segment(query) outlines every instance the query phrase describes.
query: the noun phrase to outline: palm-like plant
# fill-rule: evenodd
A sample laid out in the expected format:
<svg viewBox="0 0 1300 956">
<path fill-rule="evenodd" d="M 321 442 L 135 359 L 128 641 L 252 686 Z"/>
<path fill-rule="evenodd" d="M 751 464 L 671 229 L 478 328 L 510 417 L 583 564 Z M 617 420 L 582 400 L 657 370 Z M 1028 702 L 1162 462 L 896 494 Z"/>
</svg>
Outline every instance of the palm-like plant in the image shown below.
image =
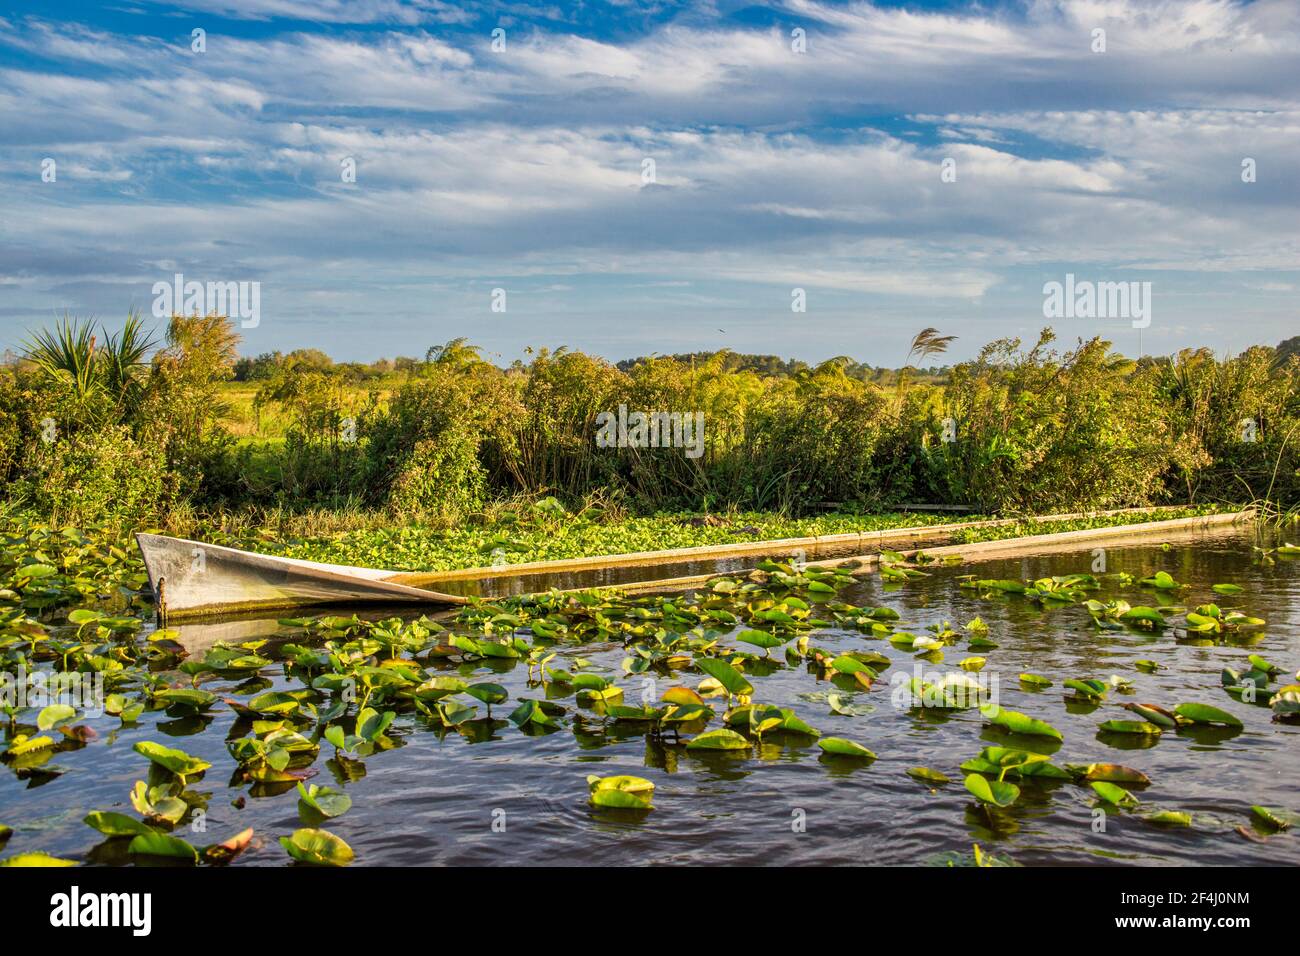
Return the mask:
<svg viewBox="0 0 1300 956">
<path fill-rule="evenodd" d="M 84 403 L 102 393 L 115 403 L 121 412 L 130 412 L 137 406 L 143 390 L 143 384 L 137 373 L 146 366 L 145 357 L 156 343 L 147 335 L 142 318 L 137 313 L 130 313 L 121 332 L 109 335 L 101 326 L 104 342 L 98 346 L 94 323 L 65 316 L 53 328 L 36 331 L 24 346 L 25 357 L 49 376 L 70 383 L 77 402 Z"/>
<path fill-rule="evenodd" d="M 485 360 L 481 357 L 479 347 L 468 344 L 467 338 L 459 337 L 451 340 L 444 345 L 431 347 L 426 354 L 426 362 L 447 366 L 457 370 L 484 364 Z"/>
<path fill-rule="evenodd" d="M 125 325 L 119 334 L 105 335 L 105 343 L 98 356 L 99 373 L 104 386 L 120 407 L 128 413 L 133 412 L 138 406 L 144 390 L 143 382 L 137 373 L 147 367 L 146 357 L 157 341 L 149 336 L 139 314 L 133 312 L 128 315 Z"/>
<path fill-rule="evenodd" d="M 90 397 L 102 386 L 95 369 L 95 339 L 92 323 L 74 319 L 66 315 L 51 329 L 43 329 L 33 334 L 31 339 L 24 344 L 25 356 L 47 374 L 70 383 L 78 400 L 83 402 Z"/>
</svg>

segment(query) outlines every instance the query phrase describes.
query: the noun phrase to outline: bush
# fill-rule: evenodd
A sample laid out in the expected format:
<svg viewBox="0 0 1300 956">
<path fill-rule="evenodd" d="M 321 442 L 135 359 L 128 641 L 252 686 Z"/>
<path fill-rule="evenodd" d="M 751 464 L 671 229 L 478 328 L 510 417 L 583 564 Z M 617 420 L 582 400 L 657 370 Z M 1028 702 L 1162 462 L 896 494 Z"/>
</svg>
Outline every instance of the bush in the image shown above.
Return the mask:
<svg viewBox="0 0 1300 956">
<path fill-rule="evenodd" d="M 365 491 L 370 501 L 405 517 L 427 517 L 446 521 L 482 507 L 487 483 L 487 471 L 480 459 L 484 436 L 492 433 L 493 416 L 499 414 L 504 403 L 488 399 L 483 390 L 485 383 L 477 370 L 432 365 L 401 387 L 384 410 L 373 410 L 360 423 L 365 442 Z"/>
<path fill-rule="evenodd" d="M 403 459 L 392 479 L 387 498 L 387 507 L 397 516 L 450 520 L 480 509 L 484 500 L 486 476 L 477 459 L 478 439 L 463 428 L 454 428 L 444 431 L 435 439 L 419 440 Z"/>
<path fill-rule="evenodd" d="M 19 422 L 20 410 L 23 400 L 14 374 L 8 369 L 0 369 L 0 482 L 8 482 L 18 463 L 22 441 L 22 433 Z"/>
<path fill-rule="evenodd" d="M 102 521 L 124 524 L 151 520 L 175 499 L 176 483 L 161 451 L 139 445 L 124 426 L 109 426 L 101 429 L 85 430 L 49 443 L 39 442 L 30 449 L 25 477 L 15 484 L 15 490 L 55 523 L 78 523 Z"/>
<path fill-rule="evenodd" d="M 1047 329 L 1032 350 L 1021 352 L 1019 340 L 1003 340 L 986 347 L 978 360 L 956 366 L 946 392 L 947 409 L 956 426 L 955 441 L 931 444 L 946 463 L 950 482 L 949 497 L 987 511 L 1033 511 L 1041 513 L 1146 505 L 1162 489 L 1161 474 L 1170 456 L 1170 433 L 1159 414 L 1149 382 L 1133 373 L 1133 362 L 1111 355 L 1108 343 L 1094 338 L 1061 358 L 1047 348 L 1055 336 Z"/>
</svg>

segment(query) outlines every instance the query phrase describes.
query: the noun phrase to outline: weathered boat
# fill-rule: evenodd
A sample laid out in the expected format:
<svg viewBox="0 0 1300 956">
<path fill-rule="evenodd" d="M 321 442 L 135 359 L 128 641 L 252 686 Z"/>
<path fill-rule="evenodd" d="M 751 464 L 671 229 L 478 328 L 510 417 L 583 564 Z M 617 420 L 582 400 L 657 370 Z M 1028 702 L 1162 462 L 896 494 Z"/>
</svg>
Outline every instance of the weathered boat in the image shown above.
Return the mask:
<svg viewBox="0 0 1300 956">
<path fill-rule="evenodd" d="M 141 551 L 160 616 L 170 620 L 258 610 L 276 610 L 335 603 L 464 604 L 467 598 L 400 583 L 401 572 L 337 565 L 260 554 L 212 544 L 154 534 L 138 533 L 135 538 Z"/>
<path fill-rule="evenodd" d="M 726 544 L 434 572 L 401 572 L 321 563 L 254 553 L 185 539 L 141 533 L 137 537 L 160 614 L 170 620 L 328 604 L 363 603 L 463 605 L 470 593 L 493 598 L 541 591 L 613 586 L 631 592 L 685 590 L 705 583 L 720 573 L 743 573 L 754 566 L 747 558 L 770 555 L 831 566 L 847 563 L 864 570 L 875 567 L 880 550 L 913 551 L 925 542 L 941 540 L 959 529 L 1002 526 L 1021 519 L 1011 518 L 866 532 Z M 926 547 L 927 555 L 972 560 L 1015 553 L 1041 553 L 1144 536 L 1202 532 L 1214 526 L 1246 520 L 1250 511 L 1168 519 L 993 540 L 975 544 Z M 1104 515 L 1142 515 L 1159 509 L 1145 508 L 1100 512 Z M 1083 514 L 1047 516 L 1039 521 L 1081 518 Z M 439 586 L 463 593 L 438 592 Z"/>
</svg>

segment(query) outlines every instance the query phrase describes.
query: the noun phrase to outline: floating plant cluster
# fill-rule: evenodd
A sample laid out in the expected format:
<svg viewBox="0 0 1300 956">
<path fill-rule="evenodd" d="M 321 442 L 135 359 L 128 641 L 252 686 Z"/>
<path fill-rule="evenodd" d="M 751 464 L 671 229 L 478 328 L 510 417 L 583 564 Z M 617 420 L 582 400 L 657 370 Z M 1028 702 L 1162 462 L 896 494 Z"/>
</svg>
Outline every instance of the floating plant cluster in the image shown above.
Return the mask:
<svg viewBox="0 0 1300 956">
<path fill-rule="evenodd" d="M 1137 769 L 1108 762 L 1056 765 L 1050 758 L 1063 733 L 1044 720 L 997 705 L 977 676 L 999 645 L 980 618 L 907 630 L 894 609 L 847 604 L 839 595 L 859 574 L 876 573 L 893 587 L 927 576 L 927 557 L 884 552 L 875 566 L 799 567 L 769 559 L 746 575 L 721 576 L 688 594 L 633 597 L 609 591 L 554 592 L 497 602 L 476 601 L 445 620 L 333 616 L 284 618 L 275 637 L 211 646 L 200 656 L 189 656 L 174 631 L 144 627 L 150 613 L 141 564 L 123 544 L 99 535 L 26 525 L 6 537 L 0 573 L 0 670 L 102 680 L 104 712 L 131 728 L 153 713 L 202 729 L 223 709 L 235 717 L 225 742 L 235 806 L 249 796 L 297 801 L 299 829 L 265 836 L 247 828 L 219 842 L 197 846 L 182 835 L 214 795 L 198 788 L 213 763 L 152 740 L 138 740 L 130 752 L 141 777 L 127 795 L 135 815 L 96 809 L 83 822 L 139 864 L 167 860 L 222 866 L 274 835 L 289 860 L 316 865 L 347 865 L 355 853 L 329 826 L 353 807 L 345 783 L 365 776 L 365 764 L 394 748 L 397 727 L 490 742 L 505 727 L 533 737 L 613 725 L 687 751 L 725 751 L 742 758 L 771 739 L 796 738 L 817 744 L 823 761 L 847 769 L 868 767 L 877 757 L 862 741 L 821 733 L 817 717 L 764 701 L 763 682 L 777 672 L 802 673 L 833 690 L 803 696 L 825 715 L 869 715 L 868 696 L 884 693 L 903 711 L 975 712 L 1004 742 L 972 753 L 958 767 L 980 813 L 995 813 L 1017 802 L 1025 786 L 1056 784 L 1086 788 L 1100 809 L 1139 815 L 1154 826 L 1195 826 L 1191 812 L 1147 809 L 1137 793 L 1154 782 Z M 1162 598 L 1149 604 L 1097 600 L 1099 577 L 1079 573 L 1027 582 L 963 577 L 960 585 L 978 597 L 1076 608 L 1099 630 L 1172 631 L 1181 642 L 1217 643 L 1266 623 L 1239 608 L 1175 603 L 1185 588 L 1163 571 L 1146 578 L 1107 574 L 1109 584 Z M 34 783 L 77 770 L 75 756 L 97 736 L 76 705 L 54 700 L 38 708 L 4 700 L 6 732 L 0 758 L 9 772 Z M 1100 721 L 1099 736 L 1151 738 L 1196 725 L 1240 729 L 1240 717 L 1208 702 L 1123 702 L 1129 717 Z M 1240 703 L 1271 708 L 1275 721 L 1300 721 L 1300 684 L 1285 682 L 1282 667 L 1254 653 L 1222 672 L 1222 693 Z M 599 813 L 653 813 L 655 783 L 640 776 L 574 774 L 574 787 Z M 831 650 L 823 644 L 830 631 L 857 633 L 934 664 L 956 649 L 969 654 L 938 681 L 887 674 L 892 658 L 876 649 Z M 1019 682 L 1030 691 L 1061 685 L 1071 701 L 1094 705 L 1133 692 L 1132 681 L 1122 676 L 1022 674 Z M 559 660 L 557 650 L 623 646 L 621 674 L 599 673 L 580 655 Z M 1254 807 L 1256 830 L 1284 831 L 1300 819 L 1286 808 Z M 4 859 L 3 865 L 72 865 L 33 848 Z M 922 765 L 906 772 L 929 788 L 950 785 L 949 774 Z M 493 676 L 525 667 L 527 693 L 514 696 Z M 337 788 L 312 782 L 319 760 L 330 766 Z M 1241 587 L 1223 583 L 1212 587 L 1219 600 L 1238 600 Z M 1134 666 L 1151 673 L 1167 665 L 1143 659 Z M 975 863 L 1007 862 L 975 850 Z M 0 825 L 0 845 L 14 833 Z"/>
</svg>

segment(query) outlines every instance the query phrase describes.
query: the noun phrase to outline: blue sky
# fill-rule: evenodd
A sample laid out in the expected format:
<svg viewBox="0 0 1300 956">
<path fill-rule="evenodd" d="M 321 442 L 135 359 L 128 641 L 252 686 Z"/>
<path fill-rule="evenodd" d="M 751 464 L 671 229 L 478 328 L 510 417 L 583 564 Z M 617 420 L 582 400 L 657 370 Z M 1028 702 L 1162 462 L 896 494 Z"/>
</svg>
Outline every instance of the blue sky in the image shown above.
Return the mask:
<svg viewBox="0 0 1300 956">
<path fill-rule="evenodd" d="M 873 364 L 898 365 L 913 334 L 929 324 L 960 337 L 951 355 L 968 358 L 985 342 L 1053 325 L 1064 341 L 1101 334 L 1134 355 L 1138 334 L 1125 319 L 1044 319 L 1042 285 L 1071 273 L 1085 281 L 1151 281 L 1154 311 L 1141 348 L 1162 353 L 1197 344 L 1228 352 L 1300 333 L 1300 5 L 1290 0 L 1030 0 L 1012 3 L 724 2 L 447 3 L 435 0 L 225 0 L 32 3 L 9 0 L 0 26 L 0 350 L 65 311 L 117 324 L 131 306 L 149 313 L 156 281 L 259 281 L 261 324 L 243 332 L 245 353 L 316 346 L 348 360 L 422 354 L 429 345 L 464 335 L 506 361 L 532 347 L 570 345 L 613 358 L 725 347 L 815 360 L 846 353 Z M 807 312 L 791 312 L 792 289 L 805 289 Z M 496 288 L 506 289 L 506 312 L 491 311 Z M 1242 182 L 1242 160 L 1255 161 L 1256 181 Z M 355 161 L 356 182 L 342 181 L 343 160 Z M 205 30 L 206 49 L 192 50 L 192 30 Z M 956 181 L 941 180 L 943 160 L 953 160 Z"/>
</svg>

